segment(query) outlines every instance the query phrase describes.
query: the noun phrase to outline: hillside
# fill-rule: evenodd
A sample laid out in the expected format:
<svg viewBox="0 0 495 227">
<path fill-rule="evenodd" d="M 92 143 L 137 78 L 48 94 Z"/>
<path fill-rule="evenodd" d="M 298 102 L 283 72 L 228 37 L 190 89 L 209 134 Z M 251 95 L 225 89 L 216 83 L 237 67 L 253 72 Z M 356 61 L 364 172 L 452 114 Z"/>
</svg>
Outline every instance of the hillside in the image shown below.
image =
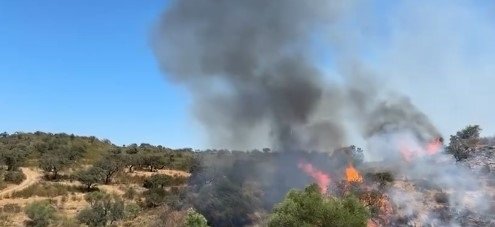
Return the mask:
<svg viewBox="0 0 495 227">
<path fill-rule="evenodd" d="M 467 127 L 451 137 L 449 145 L 444 147 L 436 146 L 434 152 L 425 156 L 408 156 L 400 155 L 401 161 L 393 159 L 370 163 L 363 162 L 363 150 L 354 146 L 340 148 L 331 153 L 298 150 L 290 151 L 276 151 L 268 149 L 247 151 L 213 150 L 194 152 L 190 149 L 175 150 L 147 144 L 120 146 L 92 137 L 81 137 L 67 134 L 29 133 L 1 134 L 0 139 L 0 150 L 2 165 L 0 199 L 0 226 L 187 226 L 252 226 L 278 226 L 290 223 L 350 223 L 354 226 L 416 226 L 425 224 L 474 226 L 494 224 L 495 194 L 495 149 L 492 138 L 480 138 L 478 133 L 470 134 L 471 128 Z M 316 215 L 325 210 L 328 214 Z M 310 210 L 305 203 L 312 204 Z"/>
<path fill-rule="evenodd" d="M 101 140 L 95 137 L 84 137 L 62 133 L 58 134 L 37 132 L 29 133 L 0 134 L 0 154 L 2 167 L 0 184 L 2 189 L 0 193 L 0 226 L 22 226 L 27 225 L 46 226 L 79 226 L 85 224 L 91 226 L 113 224 L 130 226 L 141 225 L 132 221 L 139 215 L 139 223 L 155 223 L 156 219 L 152 214 L 162 210 L 165 195 L 177 195 L 186 182 L 196 155 L 189 149 L 176 150 L 147 144 L 132 144 L 125 146 L 117 146 L 106 140 Z M 44 217 L 33 218 L 39 212 L 43 213 Z M 183 219 L 185 211 L 176 213 Z M 37 218 L 47 219 L 39 225 Z M 156 195 L 164 198 L 155 199 Z M 34 210 L 29 214 L 28 209 Z M 102 215 L 101 211 L 107 214 Z"/>
</svg>

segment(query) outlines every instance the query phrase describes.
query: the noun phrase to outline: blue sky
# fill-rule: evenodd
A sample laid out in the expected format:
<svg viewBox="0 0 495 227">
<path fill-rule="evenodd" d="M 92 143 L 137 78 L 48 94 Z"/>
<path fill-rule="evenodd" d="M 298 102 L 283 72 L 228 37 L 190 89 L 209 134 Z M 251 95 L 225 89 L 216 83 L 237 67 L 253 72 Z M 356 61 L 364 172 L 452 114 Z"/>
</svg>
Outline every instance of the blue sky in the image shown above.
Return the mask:
<svg viewBox="0 0 495 227">
<path fill-rule="evenodd" d="M 156 20 L 166 5 L 166 1 L 160 0 L 134 1 L 113 0 L 69 1 L 64 0 L 40 1 L 0 1 L 0 110 L 0 131 L 36 131 L 63 132 L 107 138 L 118 144 L 137 142 L 145 142 L 173 147 L 198 146 L 200 141 L 188 115 L 188 98 L 182 88 L 168 84 L 158 69 L 149 44 L 149 35 Z"/>
<path fill-rule="evenodd" d="M 150 33 L 160 14 L 166 6 L 167 0 L 133 1 L 129 0 L 81 1 L 53 0 L 48 1 L 0 0 L 0 131 L 34 131 L 63 132 L 107 138 L 117 144 L 139 143 L 144 142 L 172 147 L 205 147 L 205 142 L 198 126 L 189 113 L 190 98 L 185 89 L 168 82 L 159 70 L 150 46 Z M 425 112 L 446 136 L 469 124 L 480 124 L 487 136 L 495 135 L 494 98 L 493 85 L 495 81 L 495 27 L 494 4 L 489 1 L 439 1 L 413 1 L 390 4 L 382 3 L 366 9 L 370 14 L 355 14 L 362 17 L 359 25 L 363 30 L 346 28 L 370 55 L 362 60 L 381 79 L 385 86 L 410 97 L 420 110 Z"/>
</svg>

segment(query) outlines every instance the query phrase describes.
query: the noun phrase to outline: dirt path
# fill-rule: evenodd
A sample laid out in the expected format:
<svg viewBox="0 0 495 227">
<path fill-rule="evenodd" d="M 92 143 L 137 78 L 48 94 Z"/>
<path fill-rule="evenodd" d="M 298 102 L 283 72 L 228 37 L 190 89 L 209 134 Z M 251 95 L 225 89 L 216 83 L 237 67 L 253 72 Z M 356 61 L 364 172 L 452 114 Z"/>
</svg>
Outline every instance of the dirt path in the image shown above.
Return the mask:
<svg viewBox="0 0 495 227">
<path fill-rule="evenodd" d="M 41 176 L 42 175 L 38 172 L 34 170 L 25 167 L 21 167 L 20 170 L 26 175 L 26 179 L 24 181 L 17 185 L 13 185 L 6 188 L 0 191 L 0 198 L 4 196 L 14 192 L 15 191 L 19 191 L 24 189 L 36 183 L 40 180 Z"/>
</svg>

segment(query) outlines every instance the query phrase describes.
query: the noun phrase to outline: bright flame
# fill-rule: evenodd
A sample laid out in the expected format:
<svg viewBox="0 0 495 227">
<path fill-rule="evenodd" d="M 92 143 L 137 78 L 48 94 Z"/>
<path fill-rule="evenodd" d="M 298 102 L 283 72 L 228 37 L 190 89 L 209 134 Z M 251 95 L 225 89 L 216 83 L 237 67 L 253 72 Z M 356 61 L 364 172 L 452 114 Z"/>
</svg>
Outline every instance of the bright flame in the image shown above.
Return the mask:
<svg viewBox="0 0 495 227">
<path fill-rule="evenodd" d="M 346 180 L 349 182 L 362 182 L 362 177 L 359 173 L 353 166 L 352 164 L 349 164 L 345 171 L 346 176 Z"/>
<path fill-rule="evenodd" d="M 301 161 L 298 165 L 299 168 L 303 170 L 306 174 L 312 177 L 316 182 L 319 187 L 320 187 L 321 193 L 326 193 L 328 190 L 330 182 L 330 176 L 324 172 L 314 167 L 309 163 L 308 163 Z"/>
<path fill-rule="evenodd" d="M 421 143 L 407 137 L 399 138 L 398 144 L 399 150 L 402 157 L 406 162 L 410 162 L 417 158 L 427 156 L 431 156 L 436 154 L 442 149 L 443 145 L 441 138 L 436 138 L 431 140 L 426 143 Z"/>
<path fill-rule="evenodd" d="M 441 141 L 439 137 L 428 142 L 426 146 L 426 153 L 429 155 L 433 155 L 440 151 L 443 145 L 442 141 Z"/>
</svg>

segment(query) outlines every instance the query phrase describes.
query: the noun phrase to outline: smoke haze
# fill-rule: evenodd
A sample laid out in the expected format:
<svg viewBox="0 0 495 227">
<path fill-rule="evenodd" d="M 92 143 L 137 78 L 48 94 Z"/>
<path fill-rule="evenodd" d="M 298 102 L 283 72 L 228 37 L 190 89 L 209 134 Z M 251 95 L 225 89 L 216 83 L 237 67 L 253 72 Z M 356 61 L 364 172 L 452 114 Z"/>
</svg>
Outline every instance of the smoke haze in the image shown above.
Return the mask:
<svg viewBox="0 0 495 227">
<path fill-rule="evenodd" d="M 192 111 L 204 128 L 212 146 L 234 149 L 251 149 L 262 146 L 268 146 L 289 153 L 268 164 L 256 164 L 267 183 L 269 201 L 277 202 L 289 187 L 304 185 L 294 172 L 299 158 L 293 151 L 310 150 L 330 152 L 358 138 L 365 141 L 368 158 L 381 159 L 400 165 L 396 171 L 403 176 L 416 179 L 433 179 L 432 184 L 443 189 L 458 189 L 455 193 L 448 194 L 453 211 L 460 212 L 467 207 L 465 193 L 480 185 L 474 173 L 456 165 L 453 158 L 442 153 L 430 158 L 425 155 L 424 144 L 442 135 L 428 117 L 432 112 L 436 121 L 445 116 L 444 126 L 457 117 L 444 112 L 451 98 L 462 100 L 466 98 L 452 90 L 465 85 L 463 76 L 474 68 L 466 66 L 470 61 L 458 59 L 467 38 L 462 33 L 471 31 L 466 24 L 485 30 L 489 37 L 495 37 L 495 33 L 481 17 L 473 14 L 480 9 L 464 1 L 417 1 L 405 3 L 394 3 L 386 7 L 359 1 L 316 1 L 216 0 L 192 1 L 173 1 L 162 17 L 153 37 L 153 47 L 161 68 L 169 79 L 187 88 L 193 97 Z M 410 202 L 421 198 L 414 193 L 392 189 L 389 194 L 396 205 L 405 207 L 405 213 L 419 214 L 423 209 L 422 205 Z M 402 165 L 405 157 L 399 151 L 400 146 L 406 146 L 421 155 L 410 165 Z M 487 209 L 483 200 L 471 199 L 473 209 L 483 212 Z M 492 72 L 491 68 L 473 69 L 479 79 Z M 421 224 L 434 224 L 438 221 L 429 217 L 421 220 Z M 420 100 L 428 115 L 413 104 L 416 99 Z M 443 129 L 461 128 L 467 122 L 457 122 L 452 127 Z M 486 89 L 487 84 L 480 84 L 480 90 Z M 474 191 L 483 197 L 484 191 Z M 332 167 L 345 165 L 344 161 Z M 466 113 L 469 119 L 473 119 L 472 114 Z"/>
<path fill-rule="evenodd" d="M 300 149 L 330 151 L 345 144 L 349 133 L 345 121 L 358 122 L 358 131 L 366 138 L 379 131 L 405 128 L 416 131 L 418 135 L 435 136 L 439 134 L 425 115 L 420 113 L 407 98 L 390 99 L 379 97 L 387 89 L 381 86 L 375 87 L 377 78 L 360 66 L 362 61 L 353 45 L 354 32 L 340 29 L 358 7 L 357 2 L 343 1 L 317 1 L 305 2 L 293 0 L 289 1 L 211 1 L 174 1 L 165 13 L 154 37 L 154 49 L 162 68 L 170 79 L 187 87 L 193 96 L 193 113 L 204 127 L 213 146 L 237 149 L 250 149 L 263 143 L 279 150 L 296 150 Z M 325 75 L 314 52 L 318 45 L 338 48 L 333 52 L 340 79 Z M 352 118 L 344 117 L 345 112 L 351 112 Z"/>
</svg>

